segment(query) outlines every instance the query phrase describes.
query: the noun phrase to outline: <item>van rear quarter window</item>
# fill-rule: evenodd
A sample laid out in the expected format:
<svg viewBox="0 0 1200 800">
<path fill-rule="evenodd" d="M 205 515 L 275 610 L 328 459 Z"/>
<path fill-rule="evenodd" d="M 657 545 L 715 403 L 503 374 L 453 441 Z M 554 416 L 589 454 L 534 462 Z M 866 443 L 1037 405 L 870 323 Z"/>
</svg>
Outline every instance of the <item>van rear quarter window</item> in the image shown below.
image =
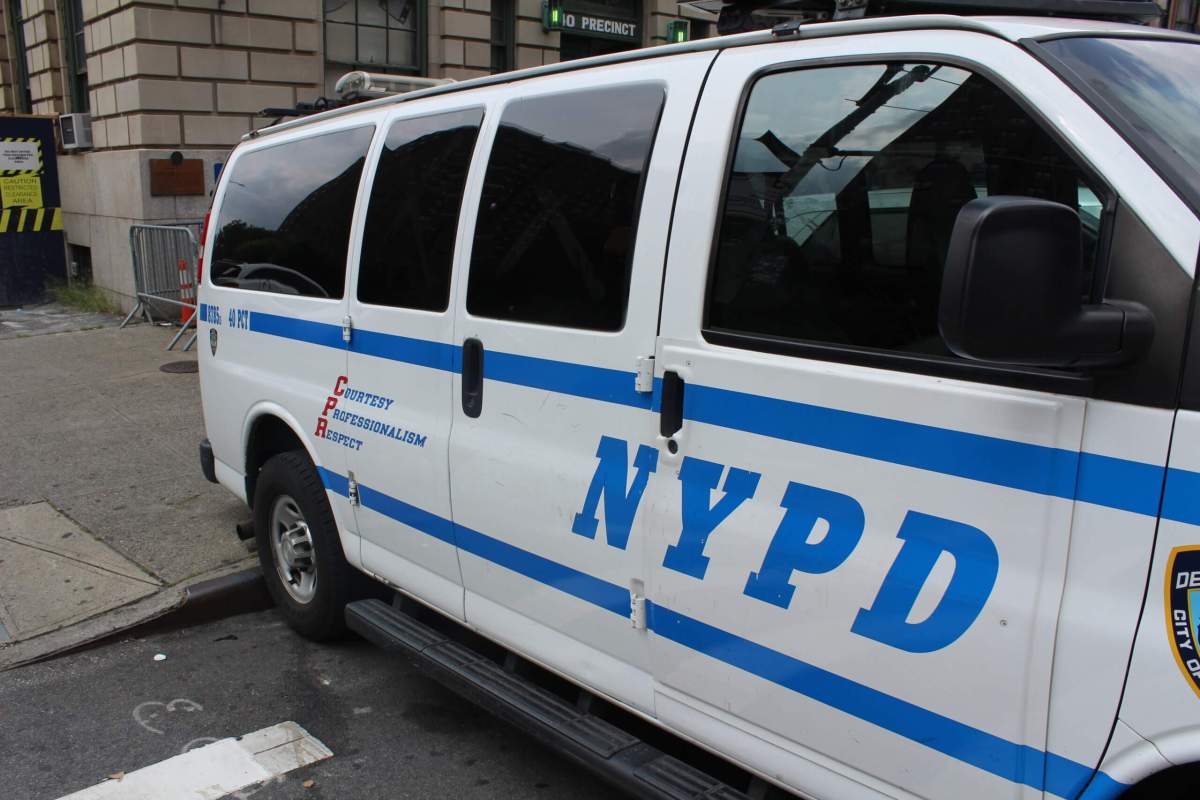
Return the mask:
<svg viewBox="0 0 1200 800">
<path fill-rule="evenodd" d="M 343 296 L 348 242 L 358 186 L 374 126 L 365 126 L 287 142 L 245 154 L 237 160 L 229 177 L 217 220 L 211 275 L 214 285 L 284 294 L 339 299 Z"/>
<path fill-rule="evenodd" d="M 467 176 L 483 115 L 482 108 L 396 121 L 389 130 L 372 185 L 361 251 L 357 296 L 360 301 L 374 304 L 443 312 L 448 306 L 452 262 L 459 215 Z"/>
<path fill-rule="evenodd" d="M 661 84 L 650 83 L 571 92 L 513 102 L 504 110 L 488 164 L 475 233 L 467 298 L 467 311 L 478 316 L 594 330 L 619 330 L 623 324 L 628 296 L 633 247 L 645 172 L 665 95 Z"/>
</svg>

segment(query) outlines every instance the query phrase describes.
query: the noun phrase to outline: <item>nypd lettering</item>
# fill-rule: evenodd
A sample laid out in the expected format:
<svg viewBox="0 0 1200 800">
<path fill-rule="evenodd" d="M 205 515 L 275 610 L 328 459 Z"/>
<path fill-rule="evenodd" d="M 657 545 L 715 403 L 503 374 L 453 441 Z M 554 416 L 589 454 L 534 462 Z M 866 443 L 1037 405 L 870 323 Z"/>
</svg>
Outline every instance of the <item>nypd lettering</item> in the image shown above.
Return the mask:
<svg viewBox="0 0 1200 800">
<path fill-rule="evenodd" d="M 999 556 L 995 544 L 984 531 L 964 523 L 910 510 L 896 535 L 903 543 L 869 607 L 858 610 L 850 632 L 895 648 L 916 653 L 934 652 L 961 638 L 982 611 L 999 575 Z M 842 565 L 857 548 L 866 526 L 866 513 L 856 498 L 824 488 L 790 481 L 778 503 L 785 512 L 756 570 L 749 572 L 743 590 L 744 595 L 787 610 L 791 604 L 799 575 L 828 573 Z M 677 542 L 667 547 L 662 566 L 702 581 L 710 561 L 703 551 L 708 541 L 737 507 L 756 493 L 762 474 L 686 456 L 677 474 L 681 485 L 682 517 Z M 574 516 L 571 531 L 595 540 L 600 523 L 597 513 L 603 499 L 606 543 L 621 550 L 627 547 L 632 525 L 651 473 L 656 472 L 658 450 L 641 444 L 633 456 L 631 480 L 628 442 L 603 435 L 595 455 L 599 461 L 579 512 Z M 954 559 L 954 572 L 934 610 L 917 623 L 908 621 L 923 589 L 943 553 Z M 812 533 L 823 521 L 826 533 L 813 543 Z M 1200 594 L 1200 553 L 1196 554 L 1196 587 Z M 711 495 L 721 492 L 714 504 Z"/>
<path fill-rule="evenodd" d="M 1200 697 L 1200 657 L 1197 642 L 1200 637 L 1200 544 L 1172 549 L 1167 566 L 1165 593 L 1165 608 L 1168 632 L 1177 664 L 1195 693 Z"/>
</svg>

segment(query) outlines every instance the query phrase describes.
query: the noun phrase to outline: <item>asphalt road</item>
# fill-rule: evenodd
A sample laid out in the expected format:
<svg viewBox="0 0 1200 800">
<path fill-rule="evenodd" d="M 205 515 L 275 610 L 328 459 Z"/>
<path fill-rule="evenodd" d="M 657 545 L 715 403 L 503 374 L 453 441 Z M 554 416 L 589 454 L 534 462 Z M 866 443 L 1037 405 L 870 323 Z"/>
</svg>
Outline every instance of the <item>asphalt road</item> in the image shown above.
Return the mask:
<svg viewBox="0 0 1200 800">
<path fill-rule="evenodd" d="M 0 794 L 12 800 L 51 800 L 100 782 L 109 774 L 148 766 L 213 739 L 245 734 L 292 719 L 331 749 L 334 757 L 289 773 L 282 779 L 235 793 L 239 800 L 369 800 L 373 798 L 566 798 L 588 800 L 618 795 L 590 775 L 420 674 L 413 666 L 358 639 L 318 646 L 293 634 L 270 609 L 174 632 L 128 640 L 0 674 Z"/>
</svg>

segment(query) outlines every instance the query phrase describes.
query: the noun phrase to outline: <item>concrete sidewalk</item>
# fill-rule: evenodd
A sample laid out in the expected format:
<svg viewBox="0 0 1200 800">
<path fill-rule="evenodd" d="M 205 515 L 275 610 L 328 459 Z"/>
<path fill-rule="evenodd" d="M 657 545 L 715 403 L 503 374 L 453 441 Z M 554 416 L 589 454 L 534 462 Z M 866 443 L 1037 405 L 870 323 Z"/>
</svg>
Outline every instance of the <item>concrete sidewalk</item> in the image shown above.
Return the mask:
<svg viewBox="0 0 1200 800">
<path fill-rule="evenodd" d="M 0 339 L 0 552 L 0 669 L 98 637 L 156 615 L 181 603 L 184 584 L 249 566 L 252 562 L 232 528 L 248 514 L 244 507 L 224 490 L 205 482 L 199 471 L 197 445 L 203 435 L 197 374 L 164 373 L 158 368 L 168 362 L 195 361 L 195 353 L 163 352 L 173 329 L 142 325 L 119 330 L 82 314 L 64 321 L 57 313 L 47 331 L 73 327 L 89 329 Z"/>
</svg>

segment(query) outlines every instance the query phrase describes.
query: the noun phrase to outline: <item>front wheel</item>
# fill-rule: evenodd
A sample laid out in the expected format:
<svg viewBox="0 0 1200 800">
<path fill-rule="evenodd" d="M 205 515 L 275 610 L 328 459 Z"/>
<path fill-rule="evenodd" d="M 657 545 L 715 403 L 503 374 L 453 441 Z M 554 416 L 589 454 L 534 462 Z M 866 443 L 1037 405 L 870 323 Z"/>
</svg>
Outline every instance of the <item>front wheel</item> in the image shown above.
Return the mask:
<svg viewBox="0 0 1200 800">
<path fill-rule="evenodd" d="M 255 490 L 254 515 L 257 549 L 264 578 L 278 610 L 292 628 L 305 637 L 315 640 L 335 638 L 345 632 L 344 609 L 359 581 L 357 574 L 344 557 L 335 521 L 322 482 L 304 451 L 292 451 L 273 456 L 261 469 Z"/>
</svg>

